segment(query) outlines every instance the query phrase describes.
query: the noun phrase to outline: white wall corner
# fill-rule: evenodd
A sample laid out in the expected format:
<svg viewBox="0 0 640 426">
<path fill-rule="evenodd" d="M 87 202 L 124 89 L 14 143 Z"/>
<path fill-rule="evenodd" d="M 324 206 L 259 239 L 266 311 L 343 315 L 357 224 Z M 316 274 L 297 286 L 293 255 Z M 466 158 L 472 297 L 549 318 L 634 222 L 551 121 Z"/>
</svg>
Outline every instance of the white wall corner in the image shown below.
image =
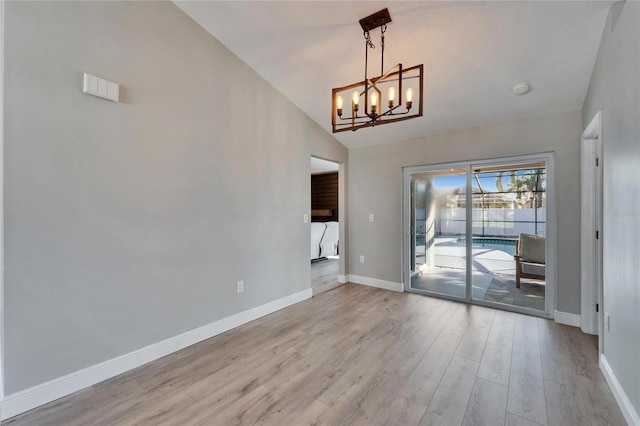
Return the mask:
<svg viewBox="0 0 640 426">
<path fill-rule="evenodd" d="M 388 290 L 399 292 L 404 292 L 403 283 L 394 282 L 367 277 L 355 275 L 348 275 L 348 281 L 354 283 L 383 289 Z"/>
<path fill-rule="evenodd" d="M 556 310 L 554 314 L 554 318 L 555 322 L 560 324 L 567 325 L 575 327 L 580 327 L 581 320 L 581 316 L 577 314 L 569 313 Z"/>
<path fill-rule="evenodd" d="M 1 402 L 4 398 L 4 379 L 5 375 L 4 354 L 4 190 L 3 192 L 4 184 L 4 170 L 3 166 L 4 162 L 4 68 L 4 54 L 5 14 L 5 0 L 0 0 L 0 420 L 3 419 Z"/>
<path fill-rule="evenodd" d="M 599 366 L 613 394 L 615 399 L 623 414 L 628 424 L 632 426 L 640 426 L 640 416 L 634 407 L 631 401 L 617 379 L 604 354 L 600 354 Z"/>
<path fill-rule="evenodd" d="M 4 420 L 98 383 L 197 343 L 279 310 L 312 297 L 312 289 L 304 290 L 217 321 L 118 357 L 109 360 L 5 397 L 0 403 L 0 420 Z"/>
</svg>

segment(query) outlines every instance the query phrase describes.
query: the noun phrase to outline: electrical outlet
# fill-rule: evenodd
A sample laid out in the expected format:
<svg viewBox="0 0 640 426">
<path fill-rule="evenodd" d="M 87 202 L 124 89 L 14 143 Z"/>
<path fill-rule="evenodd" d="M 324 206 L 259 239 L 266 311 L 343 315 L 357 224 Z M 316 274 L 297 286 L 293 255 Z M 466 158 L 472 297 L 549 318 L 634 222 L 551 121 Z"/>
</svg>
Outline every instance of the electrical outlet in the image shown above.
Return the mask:
<svg viewBox="0 0 640 426">
<path fill-rule="evenodd" d="M 242 281 L 237 281 L 237 293 L 242 293 L 244 290 L 244 281 L 240 280 Z"/>
<path fill-rule="evenodd" d="M 303 223 L 308 223 L 309 219 L 309 215 L 307 214 L 303 214 Z"/>
<path fill-rule="evenodd" d="M 372 214 L 369 214 L 369 222 L 374 222 L 374 214 L 370 213 Z"/>
<path fill-rule="evenodd" d="M 365 263 L 365 260 L 364 255 L 361 255 L 360 258 L 360 263 Z"/>
</svg>

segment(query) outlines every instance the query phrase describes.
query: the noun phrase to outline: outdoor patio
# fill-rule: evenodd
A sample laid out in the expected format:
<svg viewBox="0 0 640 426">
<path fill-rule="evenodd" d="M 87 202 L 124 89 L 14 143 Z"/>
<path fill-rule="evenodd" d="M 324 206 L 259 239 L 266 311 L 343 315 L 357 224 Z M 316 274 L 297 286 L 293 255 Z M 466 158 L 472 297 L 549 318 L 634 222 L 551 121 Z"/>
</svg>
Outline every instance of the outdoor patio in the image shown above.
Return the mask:
<svg viewBox="0 0 640 426">
<path fill-rule="evenodd" d="M 525 307 L 538 310 L 544 310 L 545 294 L 545 282 L 540 280 L 522 279 L 520 288 L 516 288 L 515 279 L 515 263 L 513 255 L 502 250 L 474 246 L 472 250 L 473 257 L 472 264 L 472 295 L 474 299 Z M 435 237 L 435 261 L 433 266 L 426 266 L 425 245 L 416 246 L 416 275 L 412 276 L 411 287 L 450 296 L 464 298 L 466 285 L 466 256 L 464 243 L 459 241 L 457 237 Z"/>
</svg>

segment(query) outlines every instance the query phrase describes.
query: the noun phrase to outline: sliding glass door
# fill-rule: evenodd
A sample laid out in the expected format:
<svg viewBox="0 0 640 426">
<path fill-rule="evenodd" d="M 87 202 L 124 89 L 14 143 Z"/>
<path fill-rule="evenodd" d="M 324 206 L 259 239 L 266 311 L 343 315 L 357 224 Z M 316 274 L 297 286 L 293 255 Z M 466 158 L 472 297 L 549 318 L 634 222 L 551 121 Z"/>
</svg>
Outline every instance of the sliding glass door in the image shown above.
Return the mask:
<svg viewBox="0 0 640 426">
<path fill-rule="evenodd" d="M 554 263 L 552 224 L 548 222 L 549 212 L 553 211 L 552 194 L 553 158 L 552 153 L 499 159 L 404 168 L 404 180 L 405 264 L 404 269 L 406 290 L 485 305 L 498 306 L 511 310 L 547 316 L 553 310 Z"/>
<path fill-rule="evenodd" d="M 411 288 L 459 299 L 466 299 L 466 251 L 464 243 L 466 232 L 466 168 L 455 168 L 427 171 L 411 174 L 412 195 L 412 244 L 413 256 L 411 262 Z"/>
</svg>

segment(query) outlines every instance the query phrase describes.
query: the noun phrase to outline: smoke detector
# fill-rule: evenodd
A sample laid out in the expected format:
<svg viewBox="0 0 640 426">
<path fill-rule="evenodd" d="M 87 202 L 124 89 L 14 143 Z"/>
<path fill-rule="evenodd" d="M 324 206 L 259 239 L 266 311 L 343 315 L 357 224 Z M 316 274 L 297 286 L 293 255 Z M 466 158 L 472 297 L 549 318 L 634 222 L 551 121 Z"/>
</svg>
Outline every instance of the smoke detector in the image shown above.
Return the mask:
<svg viewBox="0 0 640 426">
<path fill-rule="evenodd" d="M 512 93 L 515 95 L 521 95 L 526 94 L 529 90 L 529 86 L 527 83 L 521 82 L 517 83 L 512 86 Z"/>
</svg>

